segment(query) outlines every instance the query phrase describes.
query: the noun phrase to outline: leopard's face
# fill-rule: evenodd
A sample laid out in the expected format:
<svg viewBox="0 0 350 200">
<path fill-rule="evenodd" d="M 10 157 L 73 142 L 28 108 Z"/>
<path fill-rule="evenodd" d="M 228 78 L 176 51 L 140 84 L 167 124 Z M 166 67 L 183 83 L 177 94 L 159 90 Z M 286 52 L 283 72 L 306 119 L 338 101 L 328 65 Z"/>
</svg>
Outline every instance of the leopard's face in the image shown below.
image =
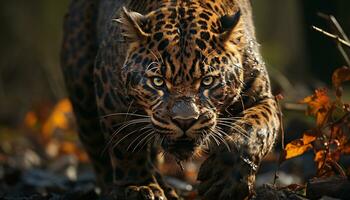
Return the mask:
<svg viewBox="0 0 350 200">
<path fill-rule="evenodd" d="M 120 21 L 124 28 L 124 37 L 131 39 L 126 59 L 123 68 L 123 80 L 129 96 L 135 101 L 137 105 L 149 115 L 153 129 L 161 138 L 163 148 L 181 160 L 190 157 L 197 147 L 204 145 L 210 140 L 218 141 L 225 136 L 218 125 L 220 115 L 230 103 L 236 101 L 243 85 L 242 84 L 243 74 L 241 56 L 242 29 L 239 22 L 239 11 L 232 16 L 219 16 L 214 12 L 199 6 L 194 5 L 186 8 L 166 7 L 150 13 L 145 16 L 125 10 Z"/>
</svg>

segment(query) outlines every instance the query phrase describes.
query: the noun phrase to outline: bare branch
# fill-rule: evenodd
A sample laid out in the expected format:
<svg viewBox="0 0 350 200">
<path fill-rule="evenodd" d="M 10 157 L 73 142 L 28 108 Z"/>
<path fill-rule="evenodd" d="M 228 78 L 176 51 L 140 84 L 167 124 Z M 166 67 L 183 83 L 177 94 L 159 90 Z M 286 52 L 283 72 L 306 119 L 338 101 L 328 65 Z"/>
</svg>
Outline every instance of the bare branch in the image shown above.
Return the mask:
<svg viewBox="0 0 350 200">
<path fill-rule="evenodd" d="M 318 16 L 330 22 L 332 27 L 332 28 L 336 30 L 338 35 L 340 35 L 342 39 L 346 40 L 344 41 L 349 41 L 348 37 L 347 36 L 339 23 L 333 15 L 328 15 L 320 12 L 319 11 Z"/>
<path fill-rule="evenodd" d="M 346 41 L 349 42 L 349 40 L 347 36 L 341 26 L 337 20 L 333 15 L 329 15 L 322 13 L 318 13 L 318 16 L 328 21 L 331 27 L 337 34 L 339 36 Z M 350 61 L 349 57 L 343 47 L 341 43 L 337 42 L 336 41 L 338 50 L 339 50 L 348 66 L 350 66 Z"/>
<path fill-rule="evenodd" d="M 338 36 L 330 33 L 326 31 L 325 31 L 322 29 L 315 26 L 312 26 L 313 29 L 325 35 L 326 36 L 331 38 L 344 45 L 344 46 L 348 46 L 346 47 L 350 48 L 350 44 L 349 42 L 342 39 Z"/>
</svg>

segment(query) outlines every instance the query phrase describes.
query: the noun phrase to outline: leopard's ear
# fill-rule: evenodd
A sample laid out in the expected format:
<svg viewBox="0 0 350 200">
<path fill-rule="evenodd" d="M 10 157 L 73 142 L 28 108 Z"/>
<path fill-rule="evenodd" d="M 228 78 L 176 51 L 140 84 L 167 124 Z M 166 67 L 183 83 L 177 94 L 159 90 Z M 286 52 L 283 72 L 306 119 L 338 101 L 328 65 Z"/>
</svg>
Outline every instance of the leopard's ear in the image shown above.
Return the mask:
<svg viewBox="0 0 350 200">
<path fill-rule="evenodd" d="M 221 17 L 220 20 L 221 28 L 220 33 L 221 31 L 221 36 L 224 41 L 227 40 L 230 35 L 239 22 L 241 18 L 241 12 L 239 9 L 235 14 L 231 15 L 226 15 Z"/>
<path fill-rule="evenodd" d="M 124 7 L 122 7 L 121 16 L 117 19 L 112 20 L 119 23 L 120 23 L 122 31 L 122 35 L 128 39 L 128 40 L 133 41 L 142 40 L 150 36 L 150 34 L 146 32 L 142 29 L 147 19 L 145 16 L 137 12 L 129 11 Z"/>
</svg>

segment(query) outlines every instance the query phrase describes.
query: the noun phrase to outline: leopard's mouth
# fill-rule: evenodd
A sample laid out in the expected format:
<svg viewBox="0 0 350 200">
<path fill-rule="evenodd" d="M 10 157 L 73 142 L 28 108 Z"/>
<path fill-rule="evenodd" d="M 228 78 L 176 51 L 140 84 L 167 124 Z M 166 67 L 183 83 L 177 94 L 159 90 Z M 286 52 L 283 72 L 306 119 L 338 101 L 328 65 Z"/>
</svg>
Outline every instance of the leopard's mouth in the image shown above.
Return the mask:
<svg viewBox="0 0 350 200">
<path fill-rule="evenodd" d="M 174 156 L 179 160 L 185 160 L 191 157 L 193 154 L 197 146 L 199 146 L 197 141 L 195 139 L 187 137 L 188 136 L 183 136 L 183 137 L 175 139 L 165 138 L 161 144 L 164 150 L 164 151 L 168 152 Z"/>
</svg>

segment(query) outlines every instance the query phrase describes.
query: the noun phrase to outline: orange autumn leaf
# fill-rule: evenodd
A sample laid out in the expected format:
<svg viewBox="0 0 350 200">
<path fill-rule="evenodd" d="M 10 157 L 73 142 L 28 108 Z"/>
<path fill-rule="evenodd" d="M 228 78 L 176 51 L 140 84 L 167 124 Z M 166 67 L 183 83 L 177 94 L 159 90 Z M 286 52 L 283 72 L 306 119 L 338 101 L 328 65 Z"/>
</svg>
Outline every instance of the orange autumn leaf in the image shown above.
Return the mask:
<svg viewBox="0 0 350 200">
<path fill-rule="evenodd" d="M 301 155 L 310 149 L 313 149 L 314 153 L 314 159 L 317 169 L 317 177 L 328 177 L 334 174 L 345 174 L 344 170 L 337 162 L 341 159 L 343 155 L 350 154 L 350 140 L 349 136 L 350 128 L 350 107 L 348 103 L 344 103 L 342 99 L 342 89 L 341 84 L 346 81 L 350 81 L 350 67 L 342 67 L 335 71 L 332 78 L 333 85 L 336 91 L 336 99 L 332 98 L 331 97 L 326 89 L 317 89 L 314 94 L 305 98 L 299 102 L 307 105 L 307 114 L 313 116 L 316 120 L 316 126 L 309 131 L 309 133 L 304 133 L 302 138 L 295 140 L 288 144 L 286 146 L 280 158 L 281 161 Z"/>
<path fill-rule="evenodd" d="M 70 123 L 68 118 L 67 120 L 67 114 L 72 113 L 72 106 L 69 100 L 67 99 L 63 99 L 55 106 L 49 117 L 44 124 L 42 128 L 42 132 L 44 137 L 48 139 L 54 131 L 54 130 L 58 128 L 63 129 L 68 129 Z"/>
<path fill-rule="evenodd" d="M 286 145 L 285 150 L 284 159 L 289 159 L 303 154 L 308 150 L 312 148 L 312 144 L 311 143 L 316 140 L 316 136 L 312 135 L 308 133 L 304 133 L 303 137 L 302 139 L 298 139 L 291 142 Z"/>
<path fill-rule="evenodd" d="M 306 133 L 304 133 L 303 136 L 303 143 L 305 144 L 309 144 L 314 141 L 316 140 L 316 136 Z"/>
<path fill-rule="evenodd" d="M 307 106 L 310 106 L 310 112 L 314 114 L 315 113 L 317 112 L 319 108 L 325 105 L 326 105 L 330 104 L 330 100 L 328 94 L 327 89 L 323 88 L 321 89 L 316 89 L 314 94 L 307 97 L 302 100 L 301 103 L 305 103 L 309 105 Z"/>
<path fill-rule="evenodd" d="M 300 103 L 303 103 L 308 105 L 308 110 L 307 112 L 308 114 L 316 117 L 316 123 L 318 127 L 322 126 L 327 120 L 328 114 L 328 112 L 331 108 L 331 101 L 329 97 L 326 89 L 317 89 L 314 94 L 303 99 Z"/>
<path fill-rule="evenodd" d="M 312 145 L 310 144 L 304 144 L 302 140 L 300 139 L 296 140 L 295 140 L 290 143 L 286 145 L 285 150 L 285 152 L 284 159 L 288 159 L 301 155 L 307 151 L 308 150 L 312 148 Z"/>
<path fill-rule="evenodd" d="M 88 156 L 81 146 L 77 142 L 77 132 L 74 120 L 73 112 L 71 102 L 67 99 L 62 99 L 54 106 L 46 106 L 27 113 L 24 119 L 24 124 L 29 128 L 36 128 L 32 133 L 36 133 L 34 138 L 42 145 L 45 147 L 45 153 L 51 158 L 55 158 L 62 155 L 73 155 L 77 157 L 80 162 L 85 162 L 89 161 Z M 46 112 L 40 111 L 42 110 Z"/>
</svg>

